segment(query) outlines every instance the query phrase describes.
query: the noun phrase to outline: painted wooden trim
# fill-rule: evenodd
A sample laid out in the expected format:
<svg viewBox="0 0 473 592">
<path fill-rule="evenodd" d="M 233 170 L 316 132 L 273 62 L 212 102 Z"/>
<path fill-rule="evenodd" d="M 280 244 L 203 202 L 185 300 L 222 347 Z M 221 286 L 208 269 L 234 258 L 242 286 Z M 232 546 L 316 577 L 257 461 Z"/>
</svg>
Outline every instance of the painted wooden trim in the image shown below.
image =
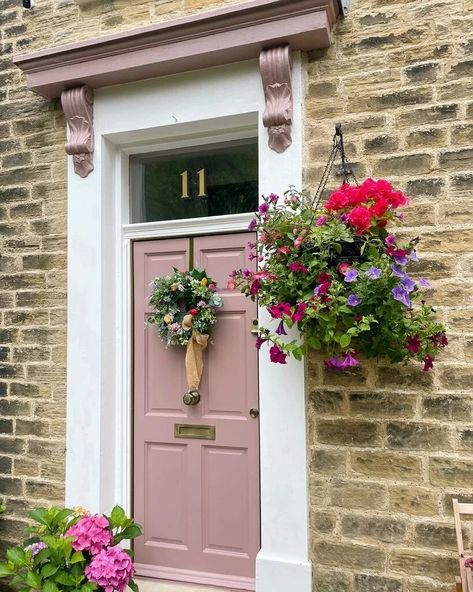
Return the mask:
<svg viewBox="0 0 473 592">
<path fill-rule="evenodd" d="M 26 75 L 29 89 L 49 98 L 58 97 L 66 89 L 84 84 L 94 88 L 108 86 L 256 58 L 263 49 L 288 44 L 294 50 L 311 50 L 329 47 L 331 40 L 331 32 L 341 12 L 338 0 L 251 0 L 246 2 L 170 21 L 77 43 L 65 45 L 15 57 L 14 62 Z"/>
</svg>

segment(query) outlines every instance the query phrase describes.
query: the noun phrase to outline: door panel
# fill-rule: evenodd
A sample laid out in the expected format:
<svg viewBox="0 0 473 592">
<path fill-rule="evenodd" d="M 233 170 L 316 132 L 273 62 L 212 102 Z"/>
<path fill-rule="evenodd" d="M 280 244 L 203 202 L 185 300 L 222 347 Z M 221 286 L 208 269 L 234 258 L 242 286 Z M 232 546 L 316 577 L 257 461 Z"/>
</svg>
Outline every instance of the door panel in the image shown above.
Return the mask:
<svg viewBox="0 0 473 592">
<path fill-rule="evenodd" d="M 249 409 L 258 407 L 257 355 L 251 330 L 257 311 L 255 303 L 226 288 L 229 274 L 233 269 L 246 266 L 246 247 L 253 234 L 242 234 L 140 242 L 134 245 L 135 280 L 134 285 L 135 308 L 134 315 L 134 518 L 144 525 L 144 535 L 137 540 L 135 547 L 138 572 L 142 575 L 254 590 L 256 555 L 260 547 L 259 504 L 259 422 L 249 416 Z M 218 320 L 210 344 L 204 355 L 204 371 L 200 388 L 201 402 L 193 407 L 185 407 L 182 398 L 187 390 L 185 376 L 185 348 L 164 346 L 155 327 L 145 326 L 145 320 L 151 312 L 148 302 L 153 278 L 172 273 L 173 267 L 187 270 L 191 251 L 195 253 L 192 266 L 202 268 L 217 282 L 225 306 L 217 312 Z M 175 438 L 174 431 L 175 423 L 214 426 L 216 435 L 213 441 Z"/>
</svg>

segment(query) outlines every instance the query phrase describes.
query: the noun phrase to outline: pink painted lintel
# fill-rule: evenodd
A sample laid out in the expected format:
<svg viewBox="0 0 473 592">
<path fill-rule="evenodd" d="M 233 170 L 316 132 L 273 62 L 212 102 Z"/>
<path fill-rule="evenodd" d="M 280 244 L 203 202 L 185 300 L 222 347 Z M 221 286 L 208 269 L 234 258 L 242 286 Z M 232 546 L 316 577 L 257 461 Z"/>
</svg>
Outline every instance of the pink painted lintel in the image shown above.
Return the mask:
<svg viewBox="0 0 473 592">
<path fill-rule="evenodd" d="M 327 48 L 331 42 L 331 32 L 340 14 L 339 0 L 251 0 L 244 2 L 141 28 L 71 44 L 65 45 L 15 57 L 14 62 L 26 75 L 29 88 L 37 93 L 49 98 L 55 98 L 68 88 L 86 85 L 93 89 L 245 60 L 258 58 L 262 50 L 283 45 L 290 45 L 293 50 L 309 50 Z"/>
</svg>

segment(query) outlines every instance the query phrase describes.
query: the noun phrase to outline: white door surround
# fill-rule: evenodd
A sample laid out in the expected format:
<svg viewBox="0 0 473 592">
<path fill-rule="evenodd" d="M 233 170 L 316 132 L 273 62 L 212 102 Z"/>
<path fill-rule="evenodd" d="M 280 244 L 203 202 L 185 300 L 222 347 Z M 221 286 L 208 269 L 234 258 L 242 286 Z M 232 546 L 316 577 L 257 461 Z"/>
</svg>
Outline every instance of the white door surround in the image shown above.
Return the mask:
<svg viewBox="0 0 473 592">
<path fill-rule="evenodd" d="M 95 169 L 85 180 L 74 174 L 71 161 L 68 170 L 68 363 L 66 504 L 87 506 L 93 511 L 109 511 L 116 502 L 130 510 L 131 474 L 131 342 L 130 244 L 133 239 L 166 237 L 243 230 L 250 216 L 242 215 L 159 223 L 129 224 L 129 154 L 139 153 L 258 135 L 260 194 L 283 193 L 289 185 L 302 186 L 302 100 L 300 56 L 296 54 L 293 73 L 294 117 L 292 146 L 281 155 L 273 151 L 267 145 L 267 132 L 261 123 L 265 102 L 257 61 L 250 61 L 100 90 L 95 95 Z M 262 546 L 257 559 L 256 592 L 311 592 L 311 568 L 308 546 L 308 498 L 305 415 L 304 365 L 291 359 L 285 367 L 271 364 L 266 349 L 260 353 L 261 521 Z"/>
</svg>

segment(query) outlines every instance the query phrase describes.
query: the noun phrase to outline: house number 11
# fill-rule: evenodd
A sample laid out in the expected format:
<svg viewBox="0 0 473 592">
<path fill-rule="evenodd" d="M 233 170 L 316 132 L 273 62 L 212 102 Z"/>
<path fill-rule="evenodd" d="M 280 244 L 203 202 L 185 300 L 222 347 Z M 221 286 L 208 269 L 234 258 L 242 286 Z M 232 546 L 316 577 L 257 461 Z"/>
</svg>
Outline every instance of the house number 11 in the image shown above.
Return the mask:
<svg viewBox="0 0 473 592">
<path fill-rule="evenodd" d="M 207 197 L 206 188 L 206 172 L 204 168 L 197 171 L 198 181 L 198 197 L 203 198 Z M 189 171 L 187 170 L 181 173 L 182 188 L 181 198 L 186 199 L 190 198 L 189 191 Z"/>
</svg>

